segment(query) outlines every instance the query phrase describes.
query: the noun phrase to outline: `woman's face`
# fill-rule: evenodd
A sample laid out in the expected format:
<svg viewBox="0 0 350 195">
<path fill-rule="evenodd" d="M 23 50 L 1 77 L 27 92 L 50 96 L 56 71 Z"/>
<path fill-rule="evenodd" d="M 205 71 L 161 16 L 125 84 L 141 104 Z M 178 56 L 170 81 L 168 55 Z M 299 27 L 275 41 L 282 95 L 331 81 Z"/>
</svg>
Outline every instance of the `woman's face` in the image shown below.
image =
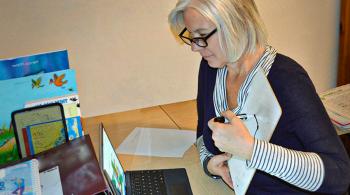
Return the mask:
<svg viewBox="0 0 350 195">
<path fill-rule="evenodd" d="M 219 44 L 218 31 L 211 36 L 207 40 L 208 46 L 204 48 L 192 43 L 191 46 L 192 51 L 199 52 L 202 57 L 207 60 L 209 65 L 214 68 L 221 68 L 229 62 L 224 54 Z M 193 8 L 187 8 L 184 12 L 184 22 L 187 30 L 191 33 L 192 37 L 204 37 L 215 29 L 216 27 L 212 22 L 208 20 L 196 10 Z"/>
</svg>

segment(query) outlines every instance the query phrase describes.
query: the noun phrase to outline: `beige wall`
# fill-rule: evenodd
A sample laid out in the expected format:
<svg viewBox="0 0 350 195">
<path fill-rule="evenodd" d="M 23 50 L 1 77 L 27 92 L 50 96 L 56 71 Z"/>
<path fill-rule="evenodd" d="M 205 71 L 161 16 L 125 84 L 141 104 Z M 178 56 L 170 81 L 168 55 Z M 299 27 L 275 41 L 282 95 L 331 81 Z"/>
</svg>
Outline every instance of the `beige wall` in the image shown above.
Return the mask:
<svg viewBox="0 0 350 195">
<path fill-rule="evenodd" d="M 338 55 L 339 22 L 340 14 L 340 0 L 256 0 L 256 1 L 269 32 L 269 40 L 270 44 L 277 48 L 279 52 L 287 55 L 293 58 L 301 64 L 307 70 L 317 89 L 320 92 L 336 86 Z"/>
<path fill-rule="evenodd" d="M 174 40 L 169 31 L 167 21 L 167 15 L 169 11 L 175 4 L 175 0 L 103 0 L 98 1 L 90 0 L 34 0 L 30 1 L 18 0 L 0 0 L 0 58 L 6 58 L 63 49 L 68 49 L 71 68 L 77 69 L 77 76 L 78 88 L 84 117 L 93 116 L 161 104 L 194 99 L 196 95 L 197 76 L 199 60 L 199 56 L 190 52 L 189 48 L 179 45 Z M 319 91 L 335 86 L 338 42 L 339 0 L 256 0 L 258 6 L 270 33 L 270 43 L 281 52 L 290 56 L 302 64 L 309 73 Z"/>
</svg>

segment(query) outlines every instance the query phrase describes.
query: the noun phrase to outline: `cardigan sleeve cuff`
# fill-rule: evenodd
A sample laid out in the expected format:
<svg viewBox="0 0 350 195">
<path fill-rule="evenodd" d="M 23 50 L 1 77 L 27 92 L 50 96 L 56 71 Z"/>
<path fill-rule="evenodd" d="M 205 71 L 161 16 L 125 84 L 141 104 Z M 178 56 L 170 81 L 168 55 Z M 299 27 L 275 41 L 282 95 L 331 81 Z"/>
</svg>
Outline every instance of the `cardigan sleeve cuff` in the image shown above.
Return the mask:
<svg viewBox="0 0 350 195">
<path fill-rule="evenodd" d="M 215 179 L 221 179 L 221 177 L 217 175 L 214 175 L 210 173 L 207 166 L 208 166 L 208 164 L 209 160 L 213 157 L 211 156 L 209 156 L 205 158 L 203 163 L 203 167 L 204 171 L 206 174 L 207 175 L 212 178 Z"/>
<path fill-rule="evenodd" d="M 251 168 L 254 167 L 254 166 L 257 162 L 257 148 L 260 148 L 260 144 L 258 139 L 254 139 L 254 141 L 253 152 L 250 160 L 246 160 L 246 163 L 247 167 Z"/>
</svg>

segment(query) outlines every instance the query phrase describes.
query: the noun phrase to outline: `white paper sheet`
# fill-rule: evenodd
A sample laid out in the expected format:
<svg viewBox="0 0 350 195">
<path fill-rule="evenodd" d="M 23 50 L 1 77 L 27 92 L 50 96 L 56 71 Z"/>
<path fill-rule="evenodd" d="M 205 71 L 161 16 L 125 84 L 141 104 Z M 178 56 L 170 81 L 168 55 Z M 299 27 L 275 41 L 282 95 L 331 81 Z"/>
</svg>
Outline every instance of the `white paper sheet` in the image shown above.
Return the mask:
<svg viewBox="0 0 350 195">
<path fill-rule="evenodd" d="M 276 98 L 270 85 L 261 68 L 260 67 L 253 79 L 250 87 L 248 93 L 247 99 L 241 113 L 252 114 L 256 115 L 259 126 L 258 130 L 256 131 L 257 127 L 256 120 L 253 118 L 243 121 L 249 130 L 251 135 L 255 135 L 255 138 L 262 140 L 269 141 L 274 131 L 277 124 L 282 113 L 280 106 Z M 244 160 L 233 157 L 228 162 L 230 172 L 234 185 L 235 195 L 241 195 L 245 194 L 254 175 L 256 169 L 246 167 L 246 161 Z"/>
<path fill-rule="evenodd" d="M 326 108 L 327 112 L 333 123 L 335 125 L 340 129 L 346 131 L 346 130 L 350 131 L 350 84 L 340 86 L 326 91 L 320 94 L 320 97 L 323 103 Z"/>
<path fill-rule="evenodd" d="M 195 142 L 196 138 L 196 132 L 192 130 L 165 129 L 153 128 L 145 128 L 137 127 L 131 132 L 125 140 L 121 143 L 116 151 L 119 153 L 123 154 L 142 155 L 147 156 L 170 157 L 182 157 L 186 150 Z"/>
<path fill-rule="evenodd" d="M 327 91 L 321 94 L 320 96 L 322 101 L 326 108 L 332 111 L 333 112 L 338 114 L 343 117 L 350 119 L 350 84 L 347 84 Z"/>
<path fill-rule="evenodd" d="M 43 195 L 47 194 L 48 195 L 63 195 L 63 193 L 61 181 L 59 171 L 58 165 L 48 170 L 44 171 L 40 173 L 40 178 L 41 190 Z"/>
</svg>

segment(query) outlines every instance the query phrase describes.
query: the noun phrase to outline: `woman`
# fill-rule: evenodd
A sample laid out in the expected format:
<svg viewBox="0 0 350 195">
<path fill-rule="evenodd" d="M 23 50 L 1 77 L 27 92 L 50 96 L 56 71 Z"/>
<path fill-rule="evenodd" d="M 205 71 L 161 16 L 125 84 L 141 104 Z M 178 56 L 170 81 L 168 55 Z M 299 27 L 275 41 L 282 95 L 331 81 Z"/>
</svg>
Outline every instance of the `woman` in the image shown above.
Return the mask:
<svg viewBox="0 0 350 195">
<path fill-rule="evenodd" d="M 308 194 L 312 192 L 340 194 L 347 190 L 350 180 L 350 165 L 349 158 L 340 140 L 335 131 L 310 79 L 304 69 L 295 61 L 279 53 L 272 47 L 267 45 L 267 35 L 255 4 L 253 0 L 179 0 L 176 6 L 169 15 L 169 22 L 173 33 L 177 35 L 187 44 L 191 46 L 192 51 L 197 52 L 203 57 L 200 66 L 198 85 L 197 107 L 198 115 L 197 138 L 197 147 L 200 154 L 200 159 L 205 172 L 214 178 L 221 178 L 232 187 L 232 183 L 226 161 L 233 155 L 246 160 L 248 166 L 257 169 L 248 190 L 247 194 L 261 194 L 265 193 L 280 194 Z M 275 94 L 282 109 L 282 115 L 269 142 L 255 139 L 236 115 L 240 114 L 247 96 L 245 92 L 249 89 L 251 80 L 259 68 L 263 70 Z M 223 115 L 229 122 L 225 124 L 214 122 L 213 118 Z"/>
</svg>

